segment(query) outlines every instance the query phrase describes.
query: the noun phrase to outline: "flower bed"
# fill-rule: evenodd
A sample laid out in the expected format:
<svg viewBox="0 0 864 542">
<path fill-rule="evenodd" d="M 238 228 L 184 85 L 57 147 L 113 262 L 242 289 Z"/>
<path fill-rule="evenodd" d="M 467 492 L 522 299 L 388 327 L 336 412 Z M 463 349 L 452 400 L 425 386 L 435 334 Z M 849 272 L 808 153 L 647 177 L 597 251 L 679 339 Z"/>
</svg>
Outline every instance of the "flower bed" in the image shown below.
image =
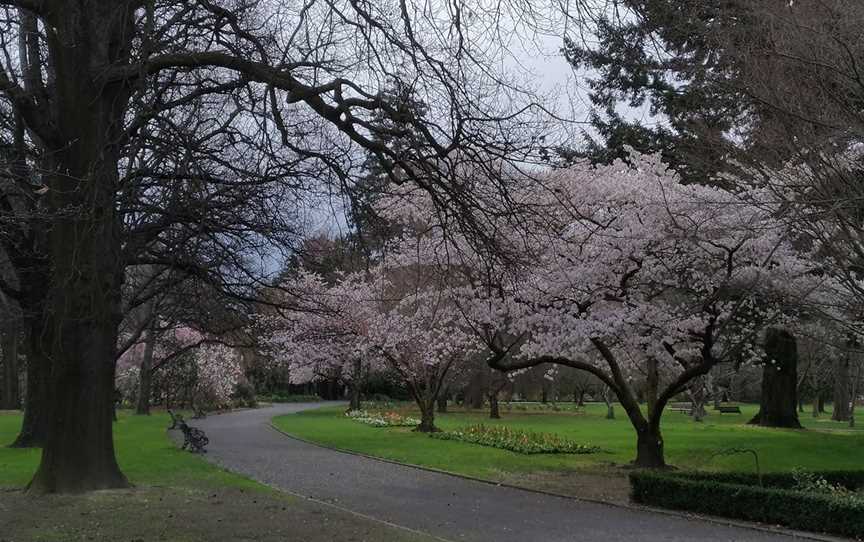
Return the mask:
<svg viewBox="0 0 864 542">
<path fill-rule="evenodd" d="M 577 454 L 587 454 L 601 451 L 597 447 L 580 444 L 551 433 L 543 433 L 523 431 L 502 426 L 487 426 L 480 424 L 452 431 L 433 433 L 429 437 L 445 440 L 454 440 L 498 448 L 524 454 L 558 453 Z"/>
<path fill-rule="evenodd" d="M 393 412 L 371 412 L 364 410 L 347 411 L 345 415 L 355 421 L 375 427 L 393 427 L 416 426 L 420 424 L 420 420 Z"/>
</svg>

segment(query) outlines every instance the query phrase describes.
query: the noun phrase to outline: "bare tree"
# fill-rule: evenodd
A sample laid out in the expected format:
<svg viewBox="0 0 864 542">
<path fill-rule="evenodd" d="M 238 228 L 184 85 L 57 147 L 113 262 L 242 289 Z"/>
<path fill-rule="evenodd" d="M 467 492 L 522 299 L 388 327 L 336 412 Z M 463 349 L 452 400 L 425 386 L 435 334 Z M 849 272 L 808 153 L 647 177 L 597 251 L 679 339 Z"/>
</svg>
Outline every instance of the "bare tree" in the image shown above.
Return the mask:
<svg viewBox="0 0 864 542">
<path fill-rule="evenodd" d="M 4 247 L 15 266 L 21 288 L 3 288 L 31 313 L 29 363 L 33 377 L 45 384 L 43 408 L 49 425 L 41 463 L 29 488 L 36 492 L 74 491 L 127 485 L 115 461 L 111 430 L 115 359 L 122 311 L 122 286 L 128 265 L 163 264 L 195 274 L 204 270 L 177 248 L 188 229 L 174 224 L 219 225 L 204 243 L 212 249 L 211 280 L 238 295 L 248 294 L 250 265 L 238 265 L 269 248 L 272 236 L 251 247 L 239 244 L 254 235 L 235 235 L 234 225 L 262 210 L 254 205 L 235 205 L 249 190 L 267 196 L 250 200 L 276 206 L 281 198 L 330 183 L 331 190 L 349 182 L 360 149 L 374 154 L 393 183 L 412 182 L 432 193 L 439 207 L 479 238 L 494 243 L 458 173 L 460 164 L 470 162 L 483 169 L 492 155 L 508 161 L 526 161 L 537 140 L 525 112 L 527 100 L 513 84 L 491 72 L 494 38 L 482 30 L 496 14 L 473 10 L 461 2 L 446 4 L 447 12 L 433 14 L 408 1 L 378 3 L 349 0 L 311 2 L 128 0 L 116 1 L 0 0 L 6 10 L 4 36 L 22 36 L 23 48 L 4 38 L 5 60 L 0 71 L 0 94 L 18 142 L 18 170 L 13 179 L 26 213 L 8 205 L 3 210 L 11 232 Z M 409 90 L 430 106 L 429 115 L 415 116 L 382 90 L 395 87 Z M 406 143 L 397 147 L 376 144 L 383 132 Z M 251 171 L 257 183 L 244 185 Z"/>
</svg>

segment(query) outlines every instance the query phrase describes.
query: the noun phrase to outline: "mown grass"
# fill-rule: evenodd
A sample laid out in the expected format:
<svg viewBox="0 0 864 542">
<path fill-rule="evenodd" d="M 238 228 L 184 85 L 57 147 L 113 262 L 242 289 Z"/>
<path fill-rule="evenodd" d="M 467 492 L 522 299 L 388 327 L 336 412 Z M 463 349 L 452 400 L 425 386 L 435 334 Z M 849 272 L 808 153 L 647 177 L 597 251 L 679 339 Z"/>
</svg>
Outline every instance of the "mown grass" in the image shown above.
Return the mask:
<svg viewBox="0 0 864 542">
<path fill-rule="evenodd" d="M 284 494 L 246 478 L 221 469 L 188 452 L 179 450 L 165 432 L 170 418 L 161 412 L 148 417 L 122 413 L 115 427 L 115 444 L 120 467 L 135 486 L 131 489 L 99 491 L 78 495 L 48 495 L 34 498 L 20 491 L 31 478 L 39 462 L 40 450 L 8 449 L 19 429 L 22 417 L 18 413 L 0 412 L 0 540 L 24 540 L 38 542 L 78 542 L 83 540 L 103 542 L 158 540 L 192 542 L 279 542 L 287 540 L 301 540 L 305 542 L 329 542 L 333 540 L 384 540 L 398 542 L 430 542 L 432 538 L 402 530 L 318 503 Z"/>
<path fill-rule="evenodd" d="M 615 465 L 629 463 L 635 456 L 635 433 L 620 408 L 614 421 L 605 419 L 605 405 L 589 404 L 583 412 L 519 410 L 503 411 L 501 420 L 489 420 L 483 411 L 457 411 L 437 416 L 437 426 L 446 430 L 477 423 L 502 424 L 526 430 L 554 433 L 583 444 L 600 446 L 604 452 L 587 455 L 526 455 L 468 443 L 431 439 L 408 428 L 375 428 L 354 422 L 344 416 L 341 408 L 323 408 L 275 418 L 274 423 L 287 433 L 326 445 L 408 463 L 430 467 L 487 479 L 499 480 L 509 475 L 546 471 L 596 471 Z M 864 467 L 864 430 L 848 430 L 846 424 L 828 420 L 830 415 L 814 420 L 807 412 L 800 417 L 807 430 L 802 431 L 764 428 L 745 425 L 757 409 L 752 405 L 743 405 L 741 415 L 718 414 L 711 411 L 703 423 L 697 423 L 682 413 L 666 413 L 662 426 L 668 463 L 680 468 L 725 471 L 753 471 L 753 456 L 744 454 L 716 455 L 732 447 L 757 450 L 763 471 L 787 471 L 797 467 L 810 470 L 835 469 L 859 469 Z"/>
<path fill-rule="evenodd" d="M 167 413 L 155 413 L 150 416 L 135 416 L 126 412 L 121 412 L 114 428 L 116 452 L 121 469 L 132 483 L 138 485 L 185 487 L 189 486 L 264 489 L 262 485 L 214 466 L 187 452 L 179 450 L 166 434 L 166 428 L 170 422 Z M 0 487 L 23 487 L 29 482 L 38 465 L 41 453 L 38 449 L 14 449 L 7 447 L 15 438 L 22 422 L 20 414 L 5 413 L 0 415 Z"/>
</svg>

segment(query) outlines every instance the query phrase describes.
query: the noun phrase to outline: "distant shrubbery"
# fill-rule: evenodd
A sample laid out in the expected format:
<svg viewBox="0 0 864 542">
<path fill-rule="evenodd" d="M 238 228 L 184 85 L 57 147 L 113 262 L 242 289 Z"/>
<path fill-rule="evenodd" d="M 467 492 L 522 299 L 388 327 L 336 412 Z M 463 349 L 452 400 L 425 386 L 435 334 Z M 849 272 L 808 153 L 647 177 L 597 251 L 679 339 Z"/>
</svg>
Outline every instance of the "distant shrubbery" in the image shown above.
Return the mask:
<svg viewBox="0 0 864 542">
<path fill-rule="evenodd" d="M 245 407 L 250 408 L 256 408 L 258 405 L 254 387 L 250 382 L 241 381 L 235 388 L 234 392 L 231 396 L 232 406 L 235 408 L 241 408 Z"/>
<path fill-rule="evenodd" d="M 322 399 L 316 395 L 298 395 L 280 394 L 267 395 L 261 395 L 257 398 L 260 402 L 281 403 L 294 403 L 313 402 L 317 402 Z"/>
<path fill-rule="evenodd" d="M 737 473 L 724 474 L 702 473 L 635 471 L 630 474 L 631 496 L 634 502 L 667 508 L 787 526 L 796 529 L 829 533 L 858 538 L 864 536 L 864 495 L 860 492 L 864 486 L 864 471 L 846 471 L 805 473 L 799 472 L 762 475 L 761 482 L 757 476 Z"/>
<path fill-rule="evenodd" d="M 544 433 L 525 431 L 510 428 L 503 426 L 487 426 L 480 424 L 456 430 L 430 434 L 432 438 L 465 442 L 498 448 L 525 454 L 554 453 L 583 454 L 595 453 L 601 450 L 597 447 L 579 444 L 551 433 Z"/>
</svg>

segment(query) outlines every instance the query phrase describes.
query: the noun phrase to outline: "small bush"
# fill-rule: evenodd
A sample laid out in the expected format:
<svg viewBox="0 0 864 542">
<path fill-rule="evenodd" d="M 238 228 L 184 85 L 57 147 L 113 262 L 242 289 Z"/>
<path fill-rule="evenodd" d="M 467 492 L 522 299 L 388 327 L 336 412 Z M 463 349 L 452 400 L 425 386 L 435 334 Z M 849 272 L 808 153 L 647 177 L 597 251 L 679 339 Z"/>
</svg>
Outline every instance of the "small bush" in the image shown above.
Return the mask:
<svg viewBox="0 0 864 542">
<path fill-rule="evenodd" d="M 634 502 L 667 508 L 787 526 L 791 528 L 854 537 L 864 537 L 864 499 L 852 492 L 859 488 L 864 480 L 864 473 L 836 472 L 817 473 L 806 479 L 813 483 L 809 485 L 799 473 L 763 475 L 764 488 L 759 486 L 754 474 L 672 473 L 635 471 L 630 474 L 631 496 Z"/>
<path fill-rule="evenodd" d="M 253 408 L 257 407 L 257 401 L 254 386 L 250 383 L 246 381 L 241 381 L 236 386 L 234 392 L 231 397 L 234 408 L 240 408 L 244 407 Z"/>
<path fill-rule="evenodd" d="M 375 427 L 392 427 L 415 426 L 420 425 L 420 420 L 393 412 L 371 412 L 364 410 L 353 410 L 345 413 L 346 416 L 358 422 Z"/>
<path fill-rule="evenodd" d="M 486 426 L 481 424 L 463 428 L 458 430 L 435 433 L 430 434 L 430 437 L 445 440 L 452 440 L 471 443 L 503 449 L 524 454 L 555 453 L 582 454 L 594 453 L 601 450 L 596 447 L 579 444 L 551 433 L 543 433 L 524 431 L 509 428 L 505 426 Z"/>
</svg>

